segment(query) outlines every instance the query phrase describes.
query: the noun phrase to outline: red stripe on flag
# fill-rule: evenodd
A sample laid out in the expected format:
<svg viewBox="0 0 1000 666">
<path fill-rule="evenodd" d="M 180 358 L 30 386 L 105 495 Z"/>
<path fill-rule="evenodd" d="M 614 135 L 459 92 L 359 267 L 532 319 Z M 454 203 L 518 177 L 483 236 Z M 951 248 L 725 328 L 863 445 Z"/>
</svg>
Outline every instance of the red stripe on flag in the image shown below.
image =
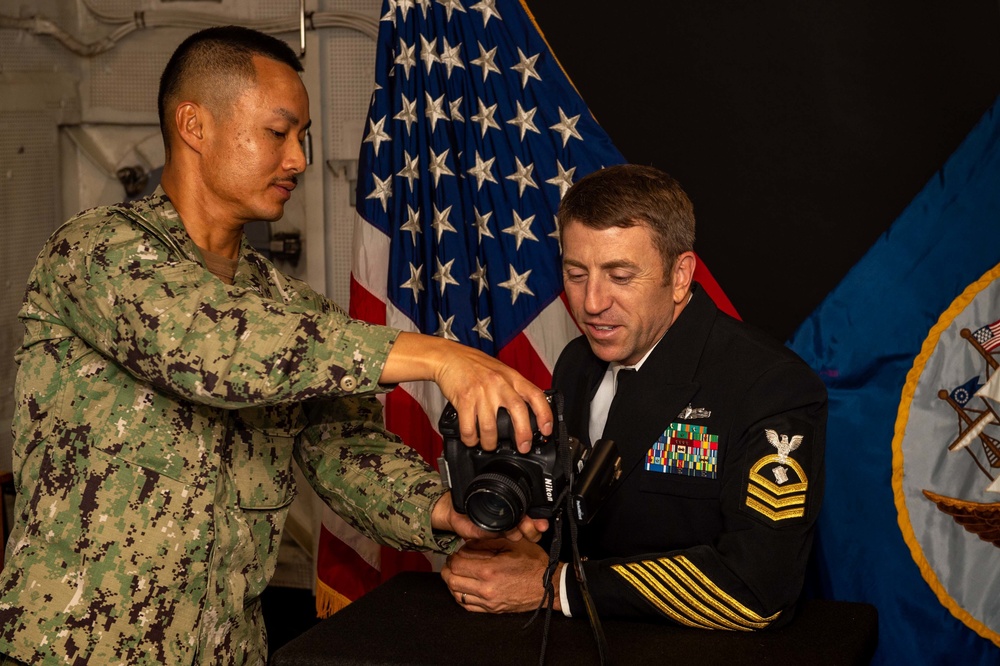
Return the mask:
<svg viewBox="0 0 1000 666">
<path fill-rule="evenodd" d="M 398 387 L 387 396 L 385 414 L 387 429 L 401 437 L 406 444 L 420 453 L 425 460 L 436 467 L 436 462 L 441 453 L 443 446 L 442 439 L 435 429 L 421 405 L 408 392 Z"/>
<path fill-rule="evenodd" d="M 737 319 L 741 319 L 737 311 L 705 264 L 698 258 L 695 269 L 694 278 L 705 290 L 707 295 L 711 297 L 714 302 L 719 309 Z"/>
<path fill-rule="evenodd" d="M 386 308 L 384 302 L 378 298 L 358 283 L 352 273 L 350 281 L 350 317 L 374 324 L 381 325 L 386 325 Z"/>
<path fill-rule="evenodd" d="M 317 574 L 318 578 L 341 595 L 353 601 L 372 589 L 381 582 L 381 573 L 371 566 L 343 541 L 332 534 L 325 526 L 321 526 L 318 551 L 321 555 L 317 562 Z"/>
<path fill-rule="evenodd" d="M 400 551 L 387 547 L 381 547 L 381 580 L 385 581 L 398 573 L 411 571 L 432 572 L 432 564 L 422 552 Z"/>
<path fill-rule="evenodd" d="M 507 345 L 501 349 L 497 355 L 498 359 L 517 370 L 526 378 L 540 388 L 546 389 L 551 386 L 551 373 L 524 334 L 519 334 Z"/>
</svg>

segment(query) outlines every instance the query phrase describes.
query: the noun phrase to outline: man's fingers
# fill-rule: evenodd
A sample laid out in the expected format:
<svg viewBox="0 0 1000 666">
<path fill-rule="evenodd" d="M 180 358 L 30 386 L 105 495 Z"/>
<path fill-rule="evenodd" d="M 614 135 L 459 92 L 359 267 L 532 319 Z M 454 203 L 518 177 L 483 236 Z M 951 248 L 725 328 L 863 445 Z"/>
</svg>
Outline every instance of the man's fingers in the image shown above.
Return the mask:
<svg viewBox="0 0 1000 666">
<path fill-rule="evenodd" d="M 474 592 L 477 581 L 471 578 L 463 577 L 455 573 L 451 565 L 452 565 L 454 555 L 448 557 L 446 565 L 442 569 L 441 574 L 444 581 L 456 602 L 469 610 L 476 610 L 482 612 L 485 610 L 476 606 L 476 602 L 482 600 Z"/>
<path fill-rule="evenodd" d="M 452 509 L 449 519 L 451 530 L 464 539 L 469 540 L 487 539 L 495 536 L 494 533 L 483 530 L 472 522 L 467 516 Z"/>
<path fill-rule="evenodd" d="M 534 433 L 531 426 L 527 404 L 518 396 L 514 396 L 512 400 L 502 403 L 509 413 L 513 429 L 511 435 L 518 450 L 522 453 L 527 453 L 530 449 Z"/>
<path fill-rule="evenodd" d="M 531 424 L 528 406 L 519 396 L 515 395 L 507 402 L 499 398 L 490 399 L 486 397 L 476 400 L 468 399 L 454 405 L 459 417 L 459 430 L 463 443 L 469 446 L 480 445 L 484 450 L 491 451 L 495 449 L 502 434 L 505 438 L 511 438 L 520 452 L 527 453 L 530 449 L 534 434 Z M 504 407 L 510 415 L 513 432 L 500 433 L 497 422 L 497 413 L 500 407 Z M 549 434 L 551 430 L 551 413 L 547 402 L 543 397 L 542 402 L 546 411 L 541 414 L 548 426 Z"/>
<path fill-rule="evenodd" d="M 497 412 L 491 401 L 484 400 L 478 406 L 478 419 L 479 443 L 484 450 L 491 451 L 496 448 L 498 441 Z"/>
<path fill-rule="evenodd" d="M 537 393 L 533 391 L 525 397 L 535 415 L 539 430 L 543 435 L 548 436 L 554 432 L 554 415 L 551 407 L 544 393 Z"/>
<path fill-rule="evenodd" d="M 475 405 L 473 401 L 461 399 L 452 398 L 451 402 L 455 409 L 458 417 L 459 427 L 459 433 L 462 440 L 467 446 L 473 446 L 478 440 L 478 436 Z"/>
<path fill-rule="evenodd" d="M 539 541 L 543 532 L 547 530 L 549 525 L 547 520 L 543 519 L 534 519 L 524 515 L 516 528 L 509 531 L 505 534 L 506 538 L 513 542 L 525 538 L 534 543 Z"/>
<path fill-rule="evenodd" d="M 469 597 L 467 603 L 462 606 L 470 612 L 483 613 L 491 612 L 490 610 L 476 603 L 477 599 L 473 596 L 474 597 Z"/>
<path fill-rule="evenodd" d="M 466 542 L 458 552 L 469 551 L 483 551 L 491 554 L 495 554 L 499 551 L 505 549 L 508 540 L 494 536 L 490 538 L 477 539 Z"/>
<path fill-rule="evenodd" d="M 470 560 L 485 560 L 490 559 L 496 556 L 495 551 L 474 549 L 467 549 L 463 548 L 455 553 L 455 560 L 452 565 L 452 571 L 457 566 L 461 572 L 462 564 Z"/>
</svg>

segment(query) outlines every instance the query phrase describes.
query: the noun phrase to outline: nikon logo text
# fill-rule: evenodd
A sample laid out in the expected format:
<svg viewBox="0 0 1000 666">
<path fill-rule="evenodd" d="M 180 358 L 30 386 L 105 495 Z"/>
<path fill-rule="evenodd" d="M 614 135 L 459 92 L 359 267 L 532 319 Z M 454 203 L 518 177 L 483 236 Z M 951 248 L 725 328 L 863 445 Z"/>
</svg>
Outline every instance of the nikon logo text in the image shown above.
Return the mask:
<svg viewBox="0 0 1000 666">
<path fill-rule="evenodd" d="M 551 478 L 545 478 L 544 481 L 545 491 L 547 500 L 550 504 L 554 501 L 553 492 L 553 483 Z"/>
</svg>

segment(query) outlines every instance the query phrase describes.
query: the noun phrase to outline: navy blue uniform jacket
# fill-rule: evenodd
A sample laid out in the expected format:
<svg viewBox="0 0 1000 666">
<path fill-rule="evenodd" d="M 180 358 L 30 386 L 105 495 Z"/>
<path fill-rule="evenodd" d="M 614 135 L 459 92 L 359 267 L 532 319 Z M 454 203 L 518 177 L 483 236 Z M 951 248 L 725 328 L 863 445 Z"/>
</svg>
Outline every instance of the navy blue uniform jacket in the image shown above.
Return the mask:
<svg viewBox="0 0 1000 666">
<path fill-rule="evenodd" d="M 622 457 L 622 479 L 590 524 L 579 528 L 579 544 L 589 588 L 600 617 L 666 618 L 684 626 L 747 631 L 784 624 L 791 616 L 801 590 L 824 485 L 824 450 L 827 404 L 825 385 L 801 359 L 766 335 L 720 312 L 705 292 L 695 287 L 692 299 L 636 374 L 618 388 L 603 436 L 615 441 Z M 554 369 L 553 386 L 564 394 L 568 433 L 587 443 L 590 402 L 608 365 L 594 356 L 584 336 L 567 344 Z M 571 571 L 566 579 L 572 614 L 585 615 L 578 582 Z"/>
</svg>

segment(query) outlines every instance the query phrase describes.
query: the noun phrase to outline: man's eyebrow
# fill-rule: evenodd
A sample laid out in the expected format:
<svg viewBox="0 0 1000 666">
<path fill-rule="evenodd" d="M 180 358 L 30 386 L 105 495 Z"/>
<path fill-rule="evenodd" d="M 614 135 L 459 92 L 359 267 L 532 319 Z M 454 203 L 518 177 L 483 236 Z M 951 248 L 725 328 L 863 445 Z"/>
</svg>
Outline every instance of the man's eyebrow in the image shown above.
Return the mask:
<svg viewBox="0 0 1000 666">
<path fill-rule="evenodd" d="M 298 116 L 291 111 L 284 108 L 280 107 L 275 109 L 275 113 L 281 116 L 287 120 L 293 125 L 297 125 L 301 122 Z M 304 130 L 309 128 L 312 123 L 311 118 L 302 129 Z"/>
<path fill-rule="evenodd" d="M 635 270 L 640 267 L 635 263 L 626 259 L 619 259 L 606 262 L 600 265 L 602 269 L 609 270 L 622 268 L 624 269 Z"/>
<path fill-rule="evenodd" d="M 601 264 L 600 268 L 604 270 L 610 270 L 622 268 L 632 270 L 636 270 L 640 267 L 633 262 L 626 259 L 621 259 L 617 260 L 612 260 Z M 588 267 L 581 262 L 570 258 L 563 258 L 563 266 L 577 267 L 586 269 Z"/>
</svg>

